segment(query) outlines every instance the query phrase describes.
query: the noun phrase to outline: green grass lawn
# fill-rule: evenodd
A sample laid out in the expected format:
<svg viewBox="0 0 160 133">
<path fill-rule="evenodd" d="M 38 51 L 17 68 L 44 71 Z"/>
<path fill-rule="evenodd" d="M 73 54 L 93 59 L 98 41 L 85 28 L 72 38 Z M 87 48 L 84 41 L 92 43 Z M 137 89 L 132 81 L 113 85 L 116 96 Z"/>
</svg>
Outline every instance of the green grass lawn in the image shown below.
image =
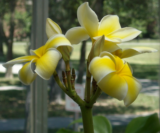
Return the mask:
<svg viewBox="0 0 160 133">
<path fill-rule="evenodd" d="M 159 108 L 158 103 L 159 105 L 159 101 L 158 97 L 154 96 L 149 96 L 145 94 L 139 94 L 139 95 L 135 102 L 128 107 L 125 107 L 122 101 L 119 101 L 114 98 L 112 98 L 103 93 L 98 100 L 93 109 L 93 114 L 96 115 L 101 114 L 99 115 L 122 114 L 132 114 L 148 112 L 154 112 L 158 111 Z M 0 91 L 0 106 L 1 104 L 0 113 L 0 118 L 3 119 L 20 118 L 24 118 L 25 116 L 25 104 L 26 92 L 25 90 L 21 91 L 17 90 L 11 90 L 9 91 Z M 63 104 L 56 104 L 54 103 L 48 104 L 48 113 L 49 117 L 60 116 L 65 117 L 72 116 L 75 114 L 74 113 L 66 111 L 65 110 L 65 105 L 63 101 Z"/>
</svg>

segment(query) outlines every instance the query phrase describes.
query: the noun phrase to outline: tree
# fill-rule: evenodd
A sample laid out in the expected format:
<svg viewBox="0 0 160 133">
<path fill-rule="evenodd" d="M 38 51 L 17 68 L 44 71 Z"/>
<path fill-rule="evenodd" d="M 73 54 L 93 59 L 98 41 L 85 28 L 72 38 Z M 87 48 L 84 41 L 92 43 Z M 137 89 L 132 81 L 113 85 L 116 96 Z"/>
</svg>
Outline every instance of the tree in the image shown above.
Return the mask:
<svg viewBox="0 0 160 133">
<path fill-rule="evenodd" d="M 12 60 L 13 58 L 13 42 L 14 38 L 20 39 L 26 37 L 30 32 L 31 18 L 26 16 L 28 16 L 28 14 L 25 10 L 24 3 L 25 5 L 25 0 L 11 0 L 13 1 L 7 0 L 1 0 L 0 3 L 0 27 L 1 31 L 0 34 L 0 38 L 2 38 L 2 39 L 0 43 L 0 50 L 2 54 L 3 52 L 3 46 L 2 45 L 4 41 L 5 45 L 6 43 L 7 49 L 6 61 Z M 5 77 L 8 78 L 12 78 L 12 70 L 11 68 L 7 68 L 7 71 Z M 19 6 L 23 5 L 22 8 L 20 7 Z"/>
<path fill-rule="evenodd" d="M 114 14 L 119 16 L 121 25 L 123 27 L 134 27 L 142 31 L 141 37 L 146 38 L 151 38 L 156 37 L 157 31 L 156 27 L 157 19 L 156 15 L 154 14 L 157 14 L 157 9 L 159 8 L 155 8 L 156 0 L 141 0 L 143 1 L 135 0 L 131 0 L 133 1 L 127 0 L 116 0 L 112 1 L 108 0 L 104 0 L 103 13 L 104 14 Z"/>
</svg>

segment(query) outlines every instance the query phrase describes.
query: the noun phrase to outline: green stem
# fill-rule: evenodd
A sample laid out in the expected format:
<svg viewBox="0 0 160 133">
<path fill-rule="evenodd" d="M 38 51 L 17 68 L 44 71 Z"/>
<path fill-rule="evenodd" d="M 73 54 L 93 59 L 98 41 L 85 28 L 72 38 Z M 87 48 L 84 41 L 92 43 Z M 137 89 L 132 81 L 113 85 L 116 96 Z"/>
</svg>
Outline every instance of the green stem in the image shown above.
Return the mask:
<svg viewBox="0 0 160 133">
<path fill-rule="evenodd" d="M 93 106 L 93 105 L 96 101 L 98 97 L 99 97 L 102 92 L 100 88 L 98 87 L 95 93 L 91 98 L 89 105 Z"/>
<path fill-rule="evenodd" d="M 85 104 L 85 103 L 77 94 L 75 90 L 67 91 L 67 90 L 63 84 L 62 83 L 58 76 L 57 72 L 55 71 L 53 75 L 55 80 L 61 89 L 70 97 L 80 106 L 84 106 Z"/>
<path fill-rule="evenodd" d="M 67 90 L 72 91 L 71 78 L 70 70 L 70 66 L 69 61 L 67 61 L 65 62 L 66 66 L 66 72 L 67 78 L 68 86 Z"/>
<path fill-rule="evenodd" d="M 91 79 L 91 75 L 88 69 L 89 65 L 89 63 L 87 60 L 87 66 L 86 79 L 85 92 L 85 101 L 88 102 L 90 101 L 90 85 Z"/>
<path fill-rule="evenodd" d="M 84 106 L 80 108 L 82 109 L 81 110 L 83 122 L 84 133 L 94 133 L 93 123 L 92 114 L 92 106 L 91 108 Z"/>
<path fill-rule="evenodd" d="M 55 80 L 61 89 L 65 92 L 66 90 L 65 86 L 64 86 L 60 80 L 58 75 L 56 71 L 53 73 L 53 75 Z"/>
</svg>

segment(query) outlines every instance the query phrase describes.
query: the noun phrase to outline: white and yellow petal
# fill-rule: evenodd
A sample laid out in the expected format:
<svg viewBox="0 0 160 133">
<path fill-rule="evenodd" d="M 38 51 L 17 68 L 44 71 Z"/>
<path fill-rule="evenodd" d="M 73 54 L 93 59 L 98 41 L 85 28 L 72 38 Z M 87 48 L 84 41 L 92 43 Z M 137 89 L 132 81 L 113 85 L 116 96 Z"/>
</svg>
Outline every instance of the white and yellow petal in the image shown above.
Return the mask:
<svg viewBox="0 0 160 133">
<path fill-rule="evenodd" d="M 126 81 L 122 78 L 124 77 L 119 76 L 116 72 L 112 72 L 114 73 L 111 73 L 102 78 L 98 83 L 97 81 L 97 84 L 103 92 L 104 91 L 107 94 L 113 97 L 118 99 L 119 100 L 123 100 L 126 96 L 128 89 L 128 87 Z"/>
<path fill-rule="evenodd" d="M 132 70 L 130 65 L 129 65 L 126 61 L 121 69 L 118 69 L 120 70 L 116 72 L 121 76 L 131 76 L 132 78 Z M 118 58 L 119 58 L 119 57 L 118 56 Z M 117 62 L 117 64 L 118 64 L 118 63 Z"/>
<path fill-rule="evenodd" d="M 111 33 L 107 35 L 108 38 L 112 40 L 113 39 L 117 38 L 121 39 L 122 42 L 129 41 L 137 37 L 137 36 L 142 32 L 134 28 L 130 27 L 125 27 L 127 28 L 122 28 Z"/>
<path fill-rule="evenodd" d="M 97 16 L 93 10 L 89 7 L 88 2 L 83 3 L 79 8 L 78 7 L 77 14 L 78 20 L 81 26 L 85 28 L 90 37 L 94 37 L 97 36 L 98 32 L 99 21 Z"/>
<path fill-rule="evenodd" d="M 62 56 L 60 52 L 58 50 L 51 48 L 52 49 L 48 49 L 48 50 L 42 57 L 38 59 L 36 63 L 36 67 L 35 72 L 42 78 L 46 80 L 48 80 L 52 75 L 55 70 L 58 63 Z"/>
<path fill-rule="evenodd" d="M 89 37 L 89 36 L 86 30 L 82 27 L 76 27 L 69 29 L 66 33 L 65 35 L 67 39 L 72 43 L 70 44 L 78 44 L 83 41 L 88 39 Z"/>
<path fill-rule="evenodd" d="M 157 52 L 157 50 L 153 48 L 147 47 L 134 47 L 132 48 L 124 49 L 121 54 L 121 55 L 118 56 L 121 58 L 126 58 L 137 55 L 145 53 L 148 53 Z"/>
<path fill-rule="evenodd" d="M 60 28 L 58 24 L 53 21 L 49 18 L 47 18 L 46 23 L 46 33 L 48 38 L 49 38 L 54 35 L 58 34 L 62 34 L 61 28 Z"/>
<path fill-rule="evenodd" d="M 105 41 L 103 49 L 103 51 L 111 52 L 111 53 L 120 49 L 121 49 L 117 44 L 117 43 L 106 41 Z"/>
<path fill-rule="evenodd" d="M 98 31 L 98 35 L 105 35 L 106 36 L 112 32 L 117 30 L 120 29 L 121 29 L 121 27 L 119 21 L 119 17 L 116 15 L 108 15 L 104 17 L 103 17 L 101 21 L 100 22 Z"/>
<path fill-rule="evenodd" d="M 115 67 L 115 61 L 114 63 L 113 57 L 109 57 L 113 55 L 105 53 L 102 55 L 100 55 L 104 57 L 97 57 L 93 58 L 91 62 L 90 61 L 89 70 L 90 72 L 96 81 L 99 82 L 107 75 L 110 73 L 117 71 L 115 69 L 116 65 Z"/>
<path fill-rule="evenodd" d="M 3 64 L 4 67 L 12 66 L 13 65 L 19 63 L 27 62 L 32 60 L 35 59 L 34 61 L 39 58 L 35 55 L 30 55 L 32 56 L 25 56 L 19 57 L 15 59 L 9 61 Z"/>
<path fill-rule="evenodd" d="M 26 85 L 30 85 L 35 79 L 37 74 L 33 72 L 31 66 L 32 62 L 34 62 L 34 58 L 31 62 L 25 64 L 19 71 L 18 75 L 21 82 Z"/>
<path fill-rule="evenodd" d="M 124 76 L 122 77 L 126 80 L 128 87 L 128 91 L 126 96 L 124 100 L 124 102 L 125 106 L 129 106 L 134 100 L 135 102 L 135 100 L 140 92 L 142 88 L 141 84 L 136 78 L 128 76 Z"/>
<path fill-rule="evenodd" d="M 44 45 L 38 48 L 39 49 L 33 50 L 31 48 L 30 53 L 31 55 L 35 55 L 39 57 L 40 57 L 44 54 L 45 50 L 45 46 Z"/>
<path fill-rule="evenodd" d="M 73 48 L 71 44 L 67 38 L 62 34 L 58 34 L 58 35 L 53 36 L 49 38 L 45 45 L 45 51 L 46 51 L 51 48 L 56 48 L 57 49 L 62 46 L 64 47 L 68 47 L 69 51 L 70 52 L 71 52 Z"/>
</svg>

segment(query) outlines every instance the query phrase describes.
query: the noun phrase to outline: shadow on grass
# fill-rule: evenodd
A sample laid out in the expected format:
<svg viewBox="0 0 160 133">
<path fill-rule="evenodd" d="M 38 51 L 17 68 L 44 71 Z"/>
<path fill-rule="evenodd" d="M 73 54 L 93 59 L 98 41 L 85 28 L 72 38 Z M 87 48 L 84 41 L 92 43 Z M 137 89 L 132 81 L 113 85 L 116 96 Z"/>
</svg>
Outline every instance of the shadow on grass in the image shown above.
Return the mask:
<svg viewBox="0 0 160 133">
<path fill-rule="evenodd" d="M 0 94 L 0 106 L 1 104 L 0 111 L 0 118 L 8 119 L 19 118 L 24 118 L 25 116 L 25 102 L 26 94 L 26 90 L 21 91 L 17 90 L 12 90 L 8 91 L 1 91 Z"/>
<path fill-rule="evenodd" d="M 24 131 L 1 131 L 1 133 L 24 133 Z"/>
<path fill-rule="evenodd" d="M 20 90 L 22 91 L 16 90 L 12 90 L 8 91 L 1 91 L 0 96 L 0 106 L 1 104 L 0 113 L 0 118 L 8 119 L 19 118 L 24 118 L 25 112 L 25 106 L 26 90 Z M 147 106 L 143 106 L 143 104 L 139 105 L 131 105 L 128 107 L 126 107 L 122 104 L 114 103 L 113 98 L 110 97 L 105 94 L 104 95 L 102 94 L 100 98 L 100 102 L 102 99 L 102 103 L 104 103 L 108 101 L 105 99 L 108 99 L 109 105 L 103 105 L 103 107 L 100 103 L 99 106 L 94 106 L 93 109 L 93 114 L 95 115 L 100 114 L 104 115 L 111 114 L 129 114 L 139 112 L 149 111 L 153 111 L 154 110 L 153 107 Z M 48 107 L 48 116 L 51 117 L 59 116 L 62 117 L 73 117 L 74 115 L 74 113 L 73 112 L 69 112 L 65 110 L 65 105 L 55 104 L 49 104 Z"/>
<path fill-rule="evenodd" d="M 131 65 L 133 69 L 133 76 L 137 77 L 135 78 L 140 78 L 145 79 L 143 78 L 147 79 L 151 79 L 155 80 L 156 79 L 157 80 L 158 79 L 159 65 L 145 65 L 135 64 L 131 64 Z"/>
</svg>

